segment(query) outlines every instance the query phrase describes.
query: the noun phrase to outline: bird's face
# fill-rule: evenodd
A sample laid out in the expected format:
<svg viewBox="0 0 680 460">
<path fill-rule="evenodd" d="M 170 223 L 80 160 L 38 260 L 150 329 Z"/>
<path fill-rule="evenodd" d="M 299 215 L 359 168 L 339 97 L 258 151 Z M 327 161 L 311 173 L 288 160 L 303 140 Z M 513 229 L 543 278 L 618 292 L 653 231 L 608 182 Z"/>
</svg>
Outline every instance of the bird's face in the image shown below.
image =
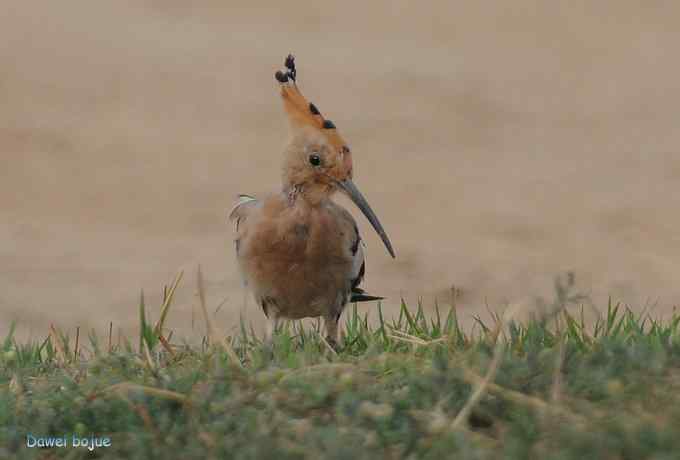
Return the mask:
<svg viewBox="0 0 680 460">
<path fill-rule="evenodd" d="M 314 203 L 328 197 L 338 189 L 338 184 L 344 181 L 352 179 L 353 168 L 351 151 L 347 145 L 341 142 L 333 142 L 333 139 L 328 139 L 323 132 L 313 129 L 302 129 L 294 137 L 286 150 L 283 175 L 284 183 L 288 186 L 294 186 L 304 191 L 307 198 Z"/>
</svg>

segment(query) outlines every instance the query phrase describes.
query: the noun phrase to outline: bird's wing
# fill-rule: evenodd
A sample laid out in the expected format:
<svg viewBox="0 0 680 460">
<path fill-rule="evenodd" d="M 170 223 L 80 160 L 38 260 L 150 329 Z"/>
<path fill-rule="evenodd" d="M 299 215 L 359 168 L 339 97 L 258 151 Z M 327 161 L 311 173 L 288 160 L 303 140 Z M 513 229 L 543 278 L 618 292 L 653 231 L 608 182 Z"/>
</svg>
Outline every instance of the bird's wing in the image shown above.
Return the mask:
<svg viewBox="0 0 680 460">
<path fill-rule="evenodd" d="M 367 295 L 359 286 L 363 280 L 365 273 L 365 256 L 364 251 L 365 245 L 360 235 L 356 224 L 351 216 L 350 217 L 352 221 L 354 232 L 352 244 L 350 249 L 353 259 L 351 279 L 351 291 L 350 302 L 357 302 L 381 300 L 384 298 L 382 297 Z"/>
<path fill-rule="evenodd" d="M 239 254 L 240 244 L 242 236 L 242 232 L 239 232 L 239 225 L 241 222 L 246 220 L 248 215 L 259 202 L 258 200 L 251 196 L 242 194 L 237 196 L 237 201 L 228 214 L 228 220 L 236 221 L 235 230 L 236 235 L 234 241 L 237 256 Z"/>
<path fill-rule="evenodd" d="M 361 237 L 356 226 L 354 228 L 354 239 L 350 248 L 350 251 L 352 255 L 351 285 L 353 289 L 360 285 L 365 275 L 365 260 L 364 249 L 365 245 L 361 238 Z"/>
<path fill-rule="evenodd" d="M 241 220 L 246 218 L 250 209 L 256 204 L 259 203 L 257 199 L 251 196 L 243 194 L 239 194 L 236 202 L 229 212 L 228 217 L 229 220 L 236 221 L 236 229 L 238 232 L 238 227 Z"/>
</svg>

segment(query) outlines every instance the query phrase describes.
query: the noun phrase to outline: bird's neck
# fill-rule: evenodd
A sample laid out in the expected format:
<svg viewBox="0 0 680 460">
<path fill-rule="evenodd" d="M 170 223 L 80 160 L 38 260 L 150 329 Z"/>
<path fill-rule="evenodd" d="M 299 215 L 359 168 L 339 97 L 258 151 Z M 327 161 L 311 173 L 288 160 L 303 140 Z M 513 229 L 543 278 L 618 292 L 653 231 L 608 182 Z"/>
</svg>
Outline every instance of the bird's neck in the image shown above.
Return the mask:
<svg viewBox="0 0 680 460">
<path fill-rule="evenodd" d="M 314 207 L 318 206 L 330 199 L 331 191 L 325 186 L 318 184 L 302 184 L 292 185 L 293 184 L 283 187 L 283 193 L 287 196 L 288 200 L 291 205 L 304 205 Z"/>
</svg>

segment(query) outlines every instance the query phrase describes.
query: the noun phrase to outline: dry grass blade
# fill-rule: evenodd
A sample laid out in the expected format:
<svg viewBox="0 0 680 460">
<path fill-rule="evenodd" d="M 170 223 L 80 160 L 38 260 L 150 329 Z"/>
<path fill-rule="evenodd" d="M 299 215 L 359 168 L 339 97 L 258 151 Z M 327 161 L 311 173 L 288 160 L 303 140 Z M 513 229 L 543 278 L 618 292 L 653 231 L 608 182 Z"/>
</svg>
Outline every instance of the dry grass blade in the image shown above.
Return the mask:
<svg viewBox="0 0 680 460">
<path fill-rule="evenodd" d="M 169 293 L 165 296 L 160 315 L 159 319 L 155 327 L 156 334 L 160 335 L 169 310 L 169 307 L 172 301 L 175 291 L 181 280 L 183 276 L 183 271 L 180 271 L 176 277 L 172 285 Z"/>
<path fill-rule="evenodd" d="M 497 372 L 505 350 L 505 345 L 503 341 L 500 337 L 501 332 L 506 326 L 508 322 L 516 316 L 519 311 L 523 308 L 523 304 L 515 304 L 506 309 L 502 316 L 495 316 L 496 320 L 496 325 L 494 330 L 488 332 L 495 343 L 494 354 L 486 374 L 484 378 L 480 378 L 475 382 L 478 386 L 454 420 L 451 425 L 451 429 L 461 429 L 464 423 L 468 418 L 473 408 L 492 384 Z M 462 366 L 465 371 L 465 365 Z"/>
<path fill-rule="evenodd" d="M 199 301 L 201 309 L 206 326 L 206 333 L 210 341 L 210 342 L 214 344 L 219 342 L 215 338 L 214 331 L 208 314 L 205 297 L 204 283 L 203 278 L 202 271 L 199 263 L 197 271 L 197 285 Z"/>
<path fill-rule="evenodd" d="M 152 357 L 148 345 L 146 341 L 144 341 L 143 344 L 144 355 L 145 359 L 145 363 L 150 372 L 156 375 L 158 366 L 157 366 Z"/>
<path fill-rule="evenodd" d="M 562 378 L 562 367 L 564 362 L 565 354 L 565 336 L 562 336 L 559 342 L 558 355 L 553 374 L 553 382 L 551 394 L 551 399 L 554 404 L 559 404 L 561 398 Z"/>
<path fill-rule="evenodd" d="M 180 393 L 169 390 L 162 389 L 136 384 L 129 382 L 122 382 L 110 386 L 102 390 L 99 394 L 116 394 L 126 399 L 129 392 L 138 392 L 163 399 L 171 400 L 183 403 L 188 403 L 188 397 Z M 93 396 L 92 399 L 97 396 Z"/>
<path fill-rule="evenodd" d="M 573 423 L 583 426 L 586 424 L 586 419 L 564 408 L 557 405 L 552 406 L 540 399 L 507 389 L 493 383 L 494 378 L 500 364 L 504 350 L 504 346 L 499 336 L 501 329 L 505 328 L 508 322 L 524 307 L 520 304 L 516 304 L 508 308 L 496 326 L 493 335 L 496 341 L 494 356 L 485 377 L 480 376 L 463 364 L 460 364 L 463 372 L 463 378 L 470 383 L 478 386 L 473 394 L 452 424 L 452 428 L 460 428 L 474 406 L 486 391 L 493 393 L 505 399 L 518 404 L 530 407 L 540 412 L 551 411 L 555 414 L 562 415 Z"/>
<path fill-rule="evenodd" d="M 418 338 L 414 338 L 404 337 L 398 335 L 392 334 L 387 334 L 387 337 L 391 338 L 395 340 L 415 345 L 424 346 L 428 343 L 423 340 Z"/>
<path fill-rule="evenodd" d="M 463 423 L 467 420 L 473 408 L 485 393 L 490 383 L 494 380 L 502 358 L 505 348 L 503 341 L 498 338 L 498 334 L 496 334 L 496 344 L 493 357 L 486 374 L 485 377 L 477 382 L 478 386 L 451 424 L 451 428 L 455 430 L 461 429 L 463 427 Z M 502 323 L 498 323 L 496 327 L 499 331 L 502 326 Z"/>
<path fill-rule="evenodd" d="M 64 345 L 62 342 L 60 335 L 52 323 L 50 326 L 50 333 L 51 341 L 56 349 L 58 358 L 62 365 L 66 364 L 67 360 L 67 356 Z"/>
<path fill-rule="evenodd" d="M 338 354 L 334 348 L 330 345 L 323 335 L 324 334 L 318 333 L 318 335 L 321 341 L 329 351 L 330 351 L 332 355 L 337 356 Z"/>
<path fill-rule="evenodd" d="M 164 349 L 174 357 L 175 353 L 172 349 L 170 344 L 166 338 L 161 334 L 159 334 L 158 337 L 160 342 Z"/>
<path fill-rule="evenodd" d="M 427 346 L 446 341 L 448 337 L 444 336 L 429 340 L 425 340 L 402 331 L 393 328 L 391 333 L 387 334 L 388 337 L 405 342 L 414 344 L 422 346 Z"/>
<path fill-rule="evenodd" d="M 112 320 L 109 325 L 108 338 L 108 353 L 110 354 L 112 351 L 112 329 L 113 327 Z"/>
<path fill-rule="evenodd" d="M 587 421 L 585 418 L 570 411 L 565 408 L 558 406 L 553 406 L 538 398 L 525 395 L 516 391 L 505 388 L 490 382 L 485 386 L 489 392 L 497 395 L 511 402 L 531 408 L 537 411 L 547 411 L 552 410 L 553 412 L 563 416 L 572 422 L 581 425 L 585 425 Z M 469 368 L 462 366 L 463 374 L 463 378 L 471 384 L 481 384 L 485 378 L 480 376 Z"/>
<path fill-rule="evenodd" d="M 25 388 L 21 378 L 18 373 L 14 373 L 8 384 L 8 388 L 11 393 L 16 397 L 21 396 L 25 392 Z"/>
<path fill-rule="evenodd" d="M 79 325 L 76 329 L 75 345 L 74 350 L 74 361 L 77 361 L 78 357 L 79 349 L 79 333 L 80 329 Z"/>
<path fill-rule="evenodd" d="M 242 368 L 243 364 L 234 350 L 232 345 L 233 344 L 224 342 L 226 343 L 219 342 L 220 345 L 225 351 L 231 360 L 233 364 L 234 364 Z"/>
<path fill-rule="evenodd" d="M 242 367 L 242 364 L 236 353 L 230 343 L 222 342 L 217 338 L 211 323 L 207 309 L 205 294 L 204 283 L 201 267 L 199 263 L 197 271 L 197 286 L 200 306 L 206 326 L 206 332 L 210 344 L 223 348 L 229 357 L 231 362 L 237 366 Z"/>
</svg>

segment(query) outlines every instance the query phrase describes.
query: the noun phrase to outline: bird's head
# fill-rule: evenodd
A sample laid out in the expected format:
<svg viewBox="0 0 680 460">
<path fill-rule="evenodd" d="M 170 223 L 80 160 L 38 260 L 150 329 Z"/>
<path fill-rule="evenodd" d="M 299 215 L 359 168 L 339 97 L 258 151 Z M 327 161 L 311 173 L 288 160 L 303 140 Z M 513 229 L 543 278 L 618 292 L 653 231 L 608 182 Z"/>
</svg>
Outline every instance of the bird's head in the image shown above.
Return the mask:
<svg viewBox="0 0 680 460">
<path fill-rule="evenodd" d="M 293 56 L 289 55 L 285 61 L 285 70 L 276 72 L 275 77 L 280 86 L 280 92 L 292 131 L 292 138 L 284 153 L 283 181 L 284 189 L 295 192 L 301 198 L 314 205 L 330 197 L 337 189 L 346 194 L 364 214 L 381 238 L 389 253 L 394 257 L 394 252 L 388 237 L 374 212 L 353 182 L 353 169 L 352 152 L 347 143 L 339 134 L 334 123 L 323 117 L 317 107 L 306 99 L 299 90 L 296 83 L 297 73 Z"/>
</svg>

